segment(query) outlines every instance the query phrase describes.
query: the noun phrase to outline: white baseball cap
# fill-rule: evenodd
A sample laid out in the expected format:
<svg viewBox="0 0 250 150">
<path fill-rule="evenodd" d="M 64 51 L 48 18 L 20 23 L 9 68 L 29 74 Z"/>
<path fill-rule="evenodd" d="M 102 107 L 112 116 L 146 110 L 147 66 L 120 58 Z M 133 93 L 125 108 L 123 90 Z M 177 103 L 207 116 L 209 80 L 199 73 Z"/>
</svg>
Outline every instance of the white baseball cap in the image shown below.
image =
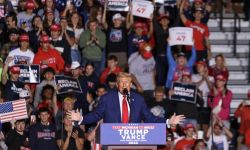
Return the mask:
<svg viewBox="0 0 250 150">
<path fill-rule="evenodd" d="M 113 15 L 112 20 L 119 19 L 121 19 L 121 21 L 123 17 L 122 16 L 120 13 L 117 13 Z"/>
<path fill-rule="evenodd" d="M 71 65 L 70 69 L 78 69 L 76 68 L 80 67 L 80 63 L 77 61 L 73 61 Z"/>
</svg>

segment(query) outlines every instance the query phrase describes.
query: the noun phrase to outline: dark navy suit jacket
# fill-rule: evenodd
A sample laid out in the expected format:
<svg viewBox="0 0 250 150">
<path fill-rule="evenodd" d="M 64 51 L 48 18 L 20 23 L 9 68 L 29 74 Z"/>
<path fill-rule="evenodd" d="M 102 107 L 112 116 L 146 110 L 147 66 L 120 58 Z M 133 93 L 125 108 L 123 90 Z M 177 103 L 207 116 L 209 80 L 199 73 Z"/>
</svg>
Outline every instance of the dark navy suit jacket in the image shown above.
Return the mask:
<svg viewBox="0 0 250 150">
<path fill-rule="evenodd" d="M 89 124 L 97 122 L 102 118 L 104 123 L 121 123 L 121 113 L 119 101 L 118 90 L 114 90 L 109 92 L 101 97 L 100 101 L 95 111 L 90 113 L 85 116 L 84 116 L 83 120 L 80 124 Z M 130 123 L 143 123 L 141 122 L 148 123 L 166 123 L 166 119 L 154 116 L 148 109 L 143 97 L 138 94 L 134 92 L 130 92 Z"/>
</svg>

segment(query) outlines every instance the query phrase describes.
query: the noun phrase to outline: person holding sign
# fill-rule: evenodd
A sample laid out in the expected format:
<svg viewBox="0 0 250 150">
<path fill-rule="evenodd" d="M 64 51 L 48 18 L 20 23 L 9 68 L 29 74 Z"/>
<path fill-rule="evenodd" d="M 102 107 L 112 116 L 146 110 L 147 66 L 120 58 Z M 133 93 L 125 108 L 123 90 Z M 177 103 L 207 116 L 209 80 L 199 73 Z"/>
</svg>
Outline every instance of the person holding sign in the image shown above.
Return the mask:
<svg viewBox="0 0 250 150">
<path fill-rule="evenodd" d="M 204 16 L 203 12 L 203 8 L 195 8 L 194 14 L 193 14 L 195 19 L 193 23 L 190 19 L 189 21 L 184 14 L 183 9 L 184 5 L 186 0 L 183 0 L 181 4 L 180 11 L 180 17 L 183 23 L 186 27 L 190 27 L 193 28 L 194 44 L 197 54 L 197 61 L 201 60 L 202 61 L 206 61 L 207 59 L 211 59 L 211 50 L 209 40 L 209 31 L 207 26 L 201 23 L 201 20 Z"/>
<path fill-rule="evenodd" d="M 151 41 L 150 40 L 153 33 L 153 25 L 152 21 L 153 19 L 153 15 L 150 16 L 152 17 L 148 20 L 149 22 L 149 31 L 147 31 L 147 24 L 143 22 L 135 22 L 134 25 L 134 32 L 133 32 L 129 35 L 128 42 L 128 56 L 129 56 L 134 53 L 139 51 L 139 47 L 140 43 Z"/>
<path fill-rule="evenodd" d="M 17 79 L 19 79 L 20 71 L 20 67 L 15 65 L 10 67 L 9 70 L 9 80 L 7 77 L 8 67 L 9 65 L 13 60 L 14 59 L 10 57 L 6 59 L 6 63 L 3 69 L 2 76 L 2 84 L 5 86 L 4 93 L 7 93 L 4 96 L 4 98 L 5 102 L 10 101 L 18 100 L 19 98 L 19 94 L 25 86 L 24 83 L 21 82 Z"/>
<path fill-rule="evenodd" d="M 108 55 L 115 55 L 118 59 L 119 60 L 118 65 L 122 67 L 125 67 L 127 63 L 127 47 L 128 49 L 127 41 L 128 37 L 127 36 L 127 29 L 128 31 L 133 23 L 133 17 L 130 11 L 127 13 L 126 22 L 126 26 L 123 25 L 123 18 L 121 14 L 119 13 L 114 14 L 112 18 L 112 25 L 108 25 L 106 19 L 107 4 L 105 4 L 104 9 L 102 23 L 104 27 L 107 31 L 107 51 Z"/>
<path fill-rule="evenodd" d="M 196 128 L 197 126 L 197 121 L 198 115 L 197 104 L 201 107 L 203 106 L 204 102 L 202 98 L 200 93 L 198 92 L 192 94 L 196 94 L 194 96 L 194 100 L 193 102 L 189 102 L 185 100 L 183 102 L 180 98 L 180 100 L 176 100 L 176 113 L 179 114 L 184 114 L 186 117 L 185 124 L 192 123 Z M 181 78 L 181 83 L 186 84 L 192 84 L 191 74 L 192 73 L 188 71 L 184 71 Z M 169 91 L 169 95 L 170 97 L 175 94 L 176 90 L 174 88 Z M 179 91 L 177 92 L 181 92 L 192 93 L 187 90 L 183 91 Z M 172 100 L 174 99 L 169 98 Z"/>
<path fill-rule="evenodd" d="M 95 111 L 90 113 L 83 117 L 78 110 L 77 112 L 72 111 L 67 113 L 68 117 L 74 120 L 79 121 L 83 124 L 89 124 L 97 122 L 102 119 L 104 123 L 141 123 L 142 121 L 147 123 L 150 122 L 167 123 L 167 125 L 175 125 L 183 122 L 185 118 L 182 114 L 177 116 L 174 114 L 170 119 L 166 119 L 154 116 L 148 109 L 144 100 L 140 95 L 132 91 L 131 92 L 132 80 L 132 75 L 124 72 L 120 72 L 117 77 L 117 83 L 118 90 L 111 91 L 101 97 L 100 101 Z"/>
<path fill-rule="evenodd" d="M 187 60 L 185 53 L 181 52 L 180 51 L 177 55 L 177 57 L 175 61 L 172 55 L 171 47 L 169 45 L 167 48 L 167 56 L 168 64 L 169 64 L 167 77 L 166 84 L 166 88 L 170 89 L 172 87 L 172 83 L 175 81 L 180 81 L 182 74 L 182 73 L 184 70 L 188 70 L 191 71 L 196 59 L 196 51 L 194 47 L 192 49 L 192 54 L 188 61 Z"/>
</svg>

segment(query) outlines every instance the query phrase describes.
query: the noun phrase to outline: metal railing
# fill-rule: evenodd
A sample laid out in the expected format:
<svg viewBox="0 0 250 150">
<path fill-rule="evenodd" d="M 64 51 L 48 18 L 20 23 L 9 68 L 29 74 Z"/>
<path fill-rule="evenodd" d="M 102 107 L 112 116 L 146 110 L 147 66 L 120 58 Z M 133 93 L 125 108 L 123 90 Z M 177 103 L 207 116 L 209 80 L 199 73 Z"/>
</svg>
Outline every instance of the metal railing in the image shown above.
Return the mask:
<svg viewBox="0 0 250 150">
<path fill-rule="evenodd" d="M 221 6 L 220 11 L 219 22 L 219 26 L 221 31 L 223 31 L 223 16 L 224 18 L 223 14 L 224 8 L 222 3 Z"/>
<path fill-rule="evenodd" d="M 250 83 L 250 39 L 248 44 L 249 44 L 248 58 L 248 83 Z"/>
<path fill-rule="evenodd" d="M 234 23 L 233 38 L 233 55 L 236 56 L 237 50 L 237 32 L 240 32 L 241 30 L 240 31 L 241 27 L 241 20 L 238 14 L 238 13 L 235 12 L 234 15 Z M 238 22 L 238 26 L 237 24 Z"/>
</svg>

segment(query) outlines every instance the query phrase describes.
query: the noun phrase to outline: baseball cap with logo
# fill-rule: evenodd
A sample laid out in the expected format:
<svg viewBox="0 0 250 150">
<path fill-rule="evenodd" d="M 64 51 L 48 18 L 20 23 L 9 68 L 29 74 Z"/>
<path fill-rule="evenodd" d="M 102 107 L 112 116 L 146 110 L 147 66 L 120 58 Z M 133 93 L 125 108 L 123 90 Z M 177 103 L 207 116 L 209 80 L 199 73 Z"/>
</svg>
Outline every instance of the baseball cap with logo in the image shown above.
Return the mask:
<svg viewBox="0 0 250 150">
<path fill-rule="evenodd" d="M 190 78 L 191 76 L 191 72 L 187 70 L 185 70 L 184 72 L 183 70 L 182 77 L 186 77 L 185 76 Z"/>
<path fill-rule="evenodd" d="M 35 8 L 35 4 L 31 1 L 27 1 L 25 7 L 27 9 L 34 9 Z"/>
<path fill-rule="evenodd" d="M 149 43 L 143 42 L 139 44 L 139 48 L 141 52 L 141 55 L 146 59 L 148 59 L 152 57 L 153 56 L 151 50 L 152 52 L 152 47 Z"/>
<path fill-rule="evenodd" d="M 13 74 L 20 74 L 20 67 L 15 65 L 10 67 L 10 72 Z"/>
<path fill-rule="evenodd" d="M 191 128 L 195 129 L 194 125 L 191 123 L 189 123 L 185 125 L 184 130 L 190 129 Z"/>
<path fill-rule="evenodd" d="M 220 74 L 218 74 L 215 79 L 217 80 L 215 81 L 226 81 L 226 77 L 225 79 L 224 75 Z"/>
<path fill-rule="evenodd" d="M 45 43 L 49 43 L 50 41 L 50 39 L 48 35 L 41 35 L 40 38 L 40 42 Z"/>
<path fill-rule="evenodd" d="M 140 28 L 144 28 L 145 26 L 145 24 L 141 22 L 136 22 L 134 25 L 134 27 L 135 29 Z"/>
<path fill-rule="evenodd" d="M 60 31 L 61 30 L 61 26 L 58 24 L 53 24 L 52 26 L 51 24 L 50 30 L 53 31 Z"/>
<path fill-rule="evenodd" d="M 28 34 L 21 34 L 19 37 L 19 41 L 22 42 L 24 41 L 29 42 L 29 38 Z"/>
</svg>

